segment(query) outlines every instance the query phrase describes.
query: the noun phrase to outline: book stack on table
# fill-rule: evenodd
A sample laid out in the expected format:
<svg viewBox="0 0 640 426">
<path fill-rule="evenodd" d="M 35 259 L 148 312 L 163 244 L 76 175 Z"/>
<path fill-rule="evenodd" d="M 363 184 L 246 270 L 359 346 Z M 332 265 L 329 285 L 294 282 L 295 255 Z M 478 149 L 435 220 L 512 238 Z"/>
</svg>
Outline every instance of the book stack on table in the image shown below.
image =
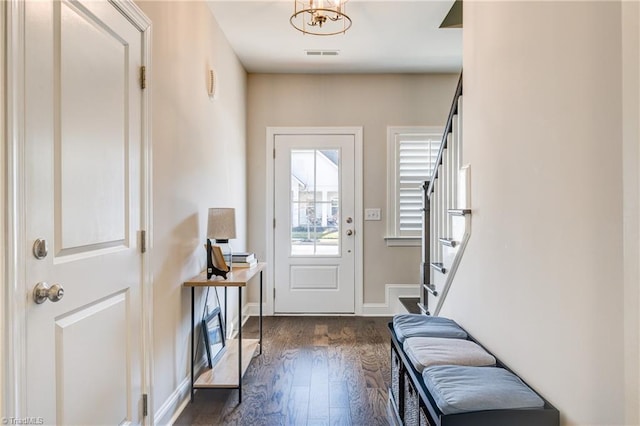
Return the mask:
<svg viewBox="0 0 640 426">
<path fill-rule="evenodd" d="M 254 253 L 233 253 L 232 255 L 231 266 L 234 268 L 249 268 L 253 267 L 257 265 L 258 261 Z"/>
</svg>

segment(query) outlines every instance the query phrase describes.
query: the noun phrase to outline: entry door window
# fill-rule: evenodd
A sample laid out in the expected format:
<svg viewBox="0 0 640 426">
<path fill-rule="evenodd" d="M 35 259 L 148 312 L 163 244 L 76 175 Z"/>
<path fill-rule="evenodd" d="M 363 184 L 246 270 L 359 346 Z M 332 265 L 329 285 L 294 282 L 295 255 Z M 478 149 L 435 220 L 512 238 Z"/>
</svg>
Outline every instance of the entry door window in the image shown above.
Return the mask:
<svg viewBox="0 0 640 426">
<path fill-rule="evenodd" d="M 339 256 L 340 249 L 340 151 L 336 149 L 319 150 L 315 149 L 292 149 L 291 154 L 291 192 L 290 203 L 291 219 L 290 252 L 291 256 Z"/>
</svg>

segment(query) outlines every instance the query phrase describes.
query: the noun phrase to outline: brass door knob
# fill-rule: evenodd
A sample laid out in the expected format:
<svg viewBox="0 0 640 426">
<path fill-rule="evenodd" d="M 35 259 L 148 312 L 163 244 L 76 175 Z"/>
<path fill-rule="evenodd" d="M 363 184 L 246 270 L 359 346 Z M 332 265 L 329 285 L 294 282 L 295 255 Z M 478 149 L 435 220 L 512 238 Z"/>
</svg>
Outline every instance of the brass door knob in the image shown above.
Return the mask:
<svg viewBox="0 0 640 426">
<path fill-rule="evenodd" d="M 33 298 L 36 304 L 40 304 L 44 303 L 47 299 L 53 302 L 57 302 L 63 298 L 64 294 L 64 288 L 58 284 L 54 284 L 50 286 L 45 282 L 39 282 L 35 287 L 33 293 Z"/>
</svg>

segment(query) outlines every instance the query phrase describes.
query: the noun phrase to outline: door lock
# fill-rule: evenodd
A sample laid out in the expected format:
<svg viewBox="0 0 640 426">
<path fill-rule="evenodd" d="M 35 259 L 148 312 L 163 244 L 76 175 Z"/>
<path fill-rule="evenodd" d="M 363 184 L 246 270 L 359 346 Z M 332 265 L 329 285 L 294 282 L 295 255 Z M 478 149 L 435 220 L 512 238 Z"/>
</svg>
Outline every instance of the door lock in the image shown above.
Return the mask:
<svg viewBox="0 0 640 426">
<path fill-rule="evenodd" d="M 64 294 L 64 289 L 61 285 L 57 284 L 50 286 L 45 282 L 39 282 L 35 287 L 33 293 L 33 298 L 36 304 L 40 304 L 44 303 L 47 299 L 53 302 L 57 302 L 63 298 Z"/>
<path fill-rule="evenodd" d="M 48 250 L 47 241 L 44 239 L 40 238 L 36 239 L 33 245 L 33 249 L 32 249 L 34 257 L 39 260 L 44 259 L 48 254 Z"/>
<path fill-rule="evenodd" d="M 350 236 L 354 235 L 355 231 L 351 229 L 347 229 L 349 230 L 346 230 L 346 235 L 349 236 Z"/>
</svg>

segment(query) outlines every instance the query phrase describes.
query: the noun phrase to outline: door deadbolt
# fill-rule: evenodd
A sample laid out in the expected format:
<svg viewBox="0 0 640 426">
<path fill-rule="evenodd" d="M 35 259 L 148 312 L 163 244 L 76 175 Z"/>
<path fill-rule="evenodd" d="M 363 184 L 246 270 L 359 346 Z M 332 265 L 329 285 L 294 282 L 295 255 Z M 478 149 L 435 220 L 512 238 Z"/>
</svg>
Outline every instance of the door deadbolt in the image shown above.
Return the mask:
<svg viewBox="0 0 640 426">
<path fill-rule="evenodd" d="M 36 239 L 33 245 L 33 254 L 35 258 L 40 260 L 45 258 L 48 254 L 48 248 L 47 243 L 45 239 L 37 238 L 39 239 Z"/>
<path fill-rule="evenodd" d="M 57 302 L 63 298 L 64 294 L 64 288 L 58 284 L 54 284 L 50 286 L 45 282 L 39 282 L 35 287 L 33 293 L 33 298 L 36 304 L 40 304 L 44 303 L 47 299 L 53 302 Z"/>
</svg>

